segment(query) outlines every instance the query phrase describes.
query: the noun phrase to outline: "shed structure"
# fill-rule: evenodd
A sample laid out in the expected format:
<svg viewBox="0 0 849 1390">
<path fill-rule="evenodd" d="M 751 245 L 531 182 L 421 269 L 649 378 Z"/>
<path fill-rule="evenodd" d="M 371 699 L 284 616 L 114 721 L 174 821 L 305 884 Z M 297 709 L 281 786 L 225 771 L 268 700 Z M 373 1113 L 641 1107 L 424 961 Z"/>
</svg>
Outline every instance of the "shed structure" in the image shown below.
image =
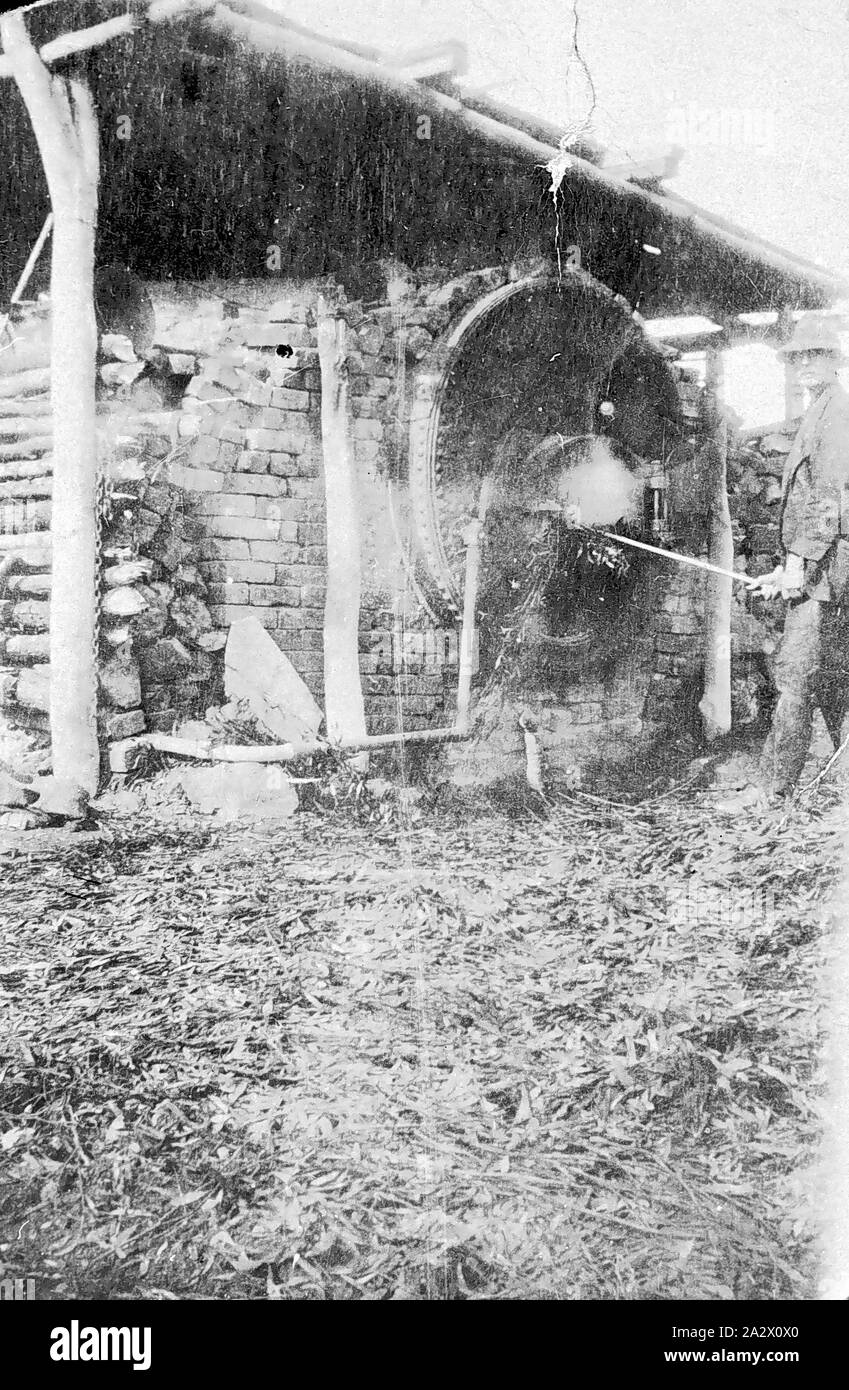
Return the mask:
<svg viewBox="0 0 849 1390">
<path fill-rule="evenodd" d="M 521 560 L 509 550 L 537 505 L 594 459 L 626 469 L 633 483 L 632 533 L 652 530 L 642 500 L 662 490 L 667 535 L 696 554 L 718 553 L 722 486 L 740 565 L 769 568 L 776 547 L 774 474 L 786 449 L 785 422 L 728 452 L 715 401 L 722 348 L 747 336 L 780 342 L 796 312 L 828 308 L 845 290 L 836 277 L 661 191 L 661 166 L 608 171 L 592 143 L 561 149 L 556 129 L 532 117 L 463 97 L 442 60 L 424 52 L 392 65 L 379 53 L 330 42 L 249 1 L 158 3 L 116 15 L 110 4 L 69 4 L 27 14 L 27 30 L 54 82 L 90 94 L 97 122 L 99 175 L 91 300 L 96 313 L 97 567 L 79 581 L 96 587 L 98 619 L 89 658 L 99 698 L 90 713 L 101 750 L 148 731 L 171 732 L 223 698 L 224 646 L 233 623 L 257 618 L 324 708 L 328 702 L 328 443 L 340 425 L 354 489 L 360 591 L 358 663 L 368 734 L 450 724 L 456 694 L 464 571 L 463 533 L 489 474 L 499 475 L 482 558 L 479 689 L 496 673 Z M 50 701 L 56 622 L 68 623 L 68 577 L 51 552 L 58 478 L 56 353 L 63 299 L 41 256 L 22 295 L 14 291 L 52 212 L 41 159 L 6 51 L 2 136 L 0 280 L 8 314 L 0 356 L 1 733 L 11 762 L 56 758 L 55 703 Z M 692 715 L 692 696 L 729 679 L 705 660 L 705 586 L 663 562 L 634 565 L 611 586 L 561 554 L 523 654 L 534 653 L 522 682 L 555 768 L 623 755 Z M 724 597 L 733 630 L 726 658 L 745 662 L 769 645 L 759 623 Z M 320 351 L 332 322 L 337 356 Z M 799 405 L 789 384 L 787 417 Z"/>
</svg>

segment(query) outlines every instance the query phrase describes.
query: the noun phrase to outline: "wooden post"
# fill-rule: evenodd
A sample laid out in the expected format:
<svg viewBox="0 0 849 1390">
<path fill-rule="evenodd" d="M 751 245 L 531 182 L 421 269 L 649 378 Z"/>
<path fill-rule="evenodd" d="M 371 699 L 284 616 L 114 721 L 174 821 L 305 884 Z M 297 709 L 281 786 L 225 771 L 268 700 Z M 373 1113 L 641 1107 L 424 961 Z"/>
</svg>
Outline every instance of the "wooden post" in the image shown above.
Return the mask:
<svg viewBox="0 0 849 1390">
<path fill-rule="evenodd" d="M 481 542 L 493 486 L 493 475 L 489 474 L 484 480 L 480 494 L 477 517 L 472 520 L 464 530 L 463 537 L 466 547 L 466 560 L 463 616 L 462 620 L 457 707 L 455 726 L 457 733 L 464 736 L 469 732 L 471 684 L 474 671 L 477 606 L 479 579 Z"/>
<path fill-rule="evenodd" d="M 31 43 L 20 13 L 0 17 L 0 32 L 6 57 L 30 118 L 45 172 L 53 213 L 51 284 L 51 400 L 53 423 L 52 591 L 50 609 L 50 719 L 53 773 L 95 795 L 99 781 L 99 752 L 97 734 L 97 596 L 96 587 L 97 531 L 96 489 L 97 463 L 95 400 L 97 335 L 93 298 L 94 239 L 97 210 L 98 160 L 98 127 L 89 89 L 78 81 L 50 75 Z"/>
<path fill-rule="evenodd" d="M 323 644 L 326 729 L 332 742 L 365 737 L 365 713 L 359 666 L 359 625 L 361 581 L 359 506 L 350 450 L 347 403 L 346 320 L 320 297 L 318 303 L 317 335 L 321 380 L 321 424 L 326 502 L 327 566 Z"/>
<path fill-rule="evenodd" d="M 706 577 L 705 598 L 704 666 L 704 691 L 699 705 L 705 736 L 708 741 L 728 732 L 731 726 L 731 605 L 733 580 L 730 575 L 710 573 Z M 709 513 L 709 558 L 711 563 L 728 571 L 733 570 L 733 538 L 727 491 L 727 426 L 718 404 L 722 367 L 721 350 L 712 343 L 707 349 L 706 358 L 705 415 L 710 431 L 710 438 L 704 457 L 711 465 Z"/>
</svg>

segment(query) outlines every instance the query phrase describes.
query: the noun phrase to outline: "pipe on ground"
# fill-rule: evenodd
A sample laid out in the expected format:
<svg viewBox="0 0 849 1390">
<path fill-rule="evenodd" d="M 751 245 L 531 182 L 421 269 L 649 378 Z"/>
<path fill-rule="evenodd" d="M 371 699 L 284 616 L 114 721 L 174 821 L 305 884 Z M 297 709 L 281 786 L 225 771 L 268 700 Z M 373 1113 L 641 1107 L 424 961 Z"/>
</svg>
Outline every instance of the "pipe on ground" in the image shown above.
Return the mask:
<svg viewBox="0 0 849 1390">
<path fill-rule="evenodd" d="M 396 733 L 366 736 L 361 739 L 344 739 L 335 744 L 317 740 L 302 744 L 287 743 L 275 745 L 216 745 L 199 740 L 191 740 L 159 733 L 143 734 L 126 741 L 130 746 L 136 748 L 148 747 L 160 751 L 203 761 L 241 763 L 283 763 L 321 751 L 353 752 L 414 742 L 418 743 L 460 741 L 466 736 L 457 729 L 403 731 Z"/>
</svg>

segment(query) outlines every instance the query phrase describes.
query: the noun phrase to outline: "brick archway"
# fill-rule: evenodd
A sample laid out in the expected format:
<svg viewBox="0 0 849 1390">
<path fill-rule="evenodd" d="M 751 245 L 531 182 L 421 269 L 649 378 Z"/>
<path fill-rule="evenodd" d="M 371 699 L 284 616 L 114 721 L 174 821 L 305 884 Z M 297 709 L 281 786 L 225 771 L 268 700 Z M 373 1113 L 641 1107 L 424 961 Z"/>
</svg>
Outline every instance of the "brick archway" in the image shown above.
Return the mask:
<svg viewBox="0 0 849 1390">
<path fill-rule="evenodd" d="M 437 446 L 442 409 L 450 376 L 470 337 L 487 317 L 511 299 L 523 293 L 569 288 L 580 294 L 601 297 L 608 309 L 613 308 L 621 315 L 625 342 L 643 335 L 626 300 L 582 270 L 569 270 L 559 277 L 546 268 L 496 286 L 460 309 L 460 315 L 449 329 L 445 330 L 421 360 L 412 385 L 408 437 L 408 476 L 410 508 L 420 555 L 427 575 L 428 586 L 449 613 L 457 614 L 461 606 L 460 595 L 453 580 L 442 537 L 437 508 L 436 470 Z"/>
</svg>

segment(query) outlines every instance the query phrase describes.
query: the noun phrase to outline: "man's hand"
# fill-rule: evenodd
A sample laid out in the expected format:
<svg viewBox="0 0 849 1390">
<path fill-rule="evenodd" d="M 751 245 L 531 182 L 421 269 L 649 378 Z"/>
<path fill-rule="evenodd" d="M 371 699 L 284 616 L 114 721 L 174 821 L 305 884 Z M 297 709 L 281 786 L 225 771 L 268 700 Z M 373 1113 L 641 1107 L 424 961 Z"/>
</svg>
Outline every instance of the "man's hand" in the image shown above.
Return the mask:
<svg viewBox="0 0 849 1390">
<path fill-rule="evenodd" d="M 785 601 L 800 597 L 803 591 L 804 577 L 804 559 L 800 556 L 789 552 L 783 566 L 779 566 L 772 572 L 760 578 L 757 585 L 753 587 L 753 591 L 766 598 L 773 598 L 780 595 Z"/>
<path fill-rule="evenodd" d="M 777 597 L 781 592 L 781 583 L 784 577 L 784 571 L 782 566 L 778 566 L 772 572 L 758 577 L 757 582 L 751 586 L 751 592 L 757 596 L 769 599 Z"/>
<path fill-rule="evenodd" d="M 782 588 L 782 596 L 786 599 L 796 598 L 802 595 L 804 583 L 804 561 L 802 557 L 794 553 L 788 553 L 785 560 L 784 569 L 784 584 Z"/>
</svg>

